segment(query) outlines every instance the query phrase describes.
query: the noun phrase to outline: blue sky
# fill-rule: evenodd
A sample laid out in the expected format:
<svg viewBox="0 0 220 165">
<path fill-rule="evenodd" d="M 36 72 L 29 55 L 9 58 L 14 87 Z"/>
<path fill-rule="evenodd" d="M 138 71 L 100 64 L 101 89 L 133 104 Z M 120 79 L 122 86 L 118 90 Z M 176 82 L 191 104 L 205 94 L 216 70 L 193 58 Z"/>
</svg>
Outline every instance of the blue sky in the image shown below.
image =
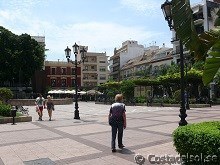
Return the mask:
<svg viewBox="0 0 220 165">
<path fill-rule="evenodd" d="M 14 33 L 19 35 L 25 33 L 35 36 L 45 36 L 46 40 L 46 47 L 50 50 L 46 52 L 47 60 L 66 60 L 64 53 L 66 46 L 72 47 L 75 42 L 78 44 L 88 46 L 88 52 L 107 52 L 107 56 L 112 56 L 115 47 L 119 48 L 124 41 L 129 40 L 135 40 L 146 47 L 156 43 L 160 48 L 164 42 L 170 48 L 171 33 L 167 24 L 164 19 L 161 9 L 161 5 L 166 0 L 0 0 L 0 25 Z M 190 0 L 191 4 L 201 3 L 203 0 Z"/>
</svg>

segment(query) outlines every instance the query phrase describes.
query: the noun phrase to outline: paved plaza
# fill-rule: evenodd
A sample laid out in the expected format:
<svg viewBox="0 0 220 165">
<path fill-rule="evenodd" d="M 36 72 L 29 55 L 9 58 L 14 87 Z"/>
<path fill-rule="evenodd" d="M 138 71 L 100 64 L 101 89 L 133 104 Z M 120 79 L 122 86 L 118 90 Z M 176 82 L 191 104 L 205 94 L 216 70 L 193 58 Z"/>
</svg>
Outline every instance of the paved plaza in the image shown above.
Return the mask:
<svg viewBox="0 0 220 165">
<path fill-rule="evenodd" d="M 32 122 L 15 123 L 17 125 L 5 124 L 0 124 L 0 165 L 36 165 L 34 164 L 51 165 L 55 164 L 84 165 L 92 164 L 99 165 L 133 165 L 137 164 L 134 159 L 139 160 L 141 154 L 145 159 L 145 164 L 151 164 L 148 159 L 149 155 L 165 156 L 164 155 L 178 156 L 172 144 L 172 131 L 178 127 L 179 115 L 179 107 L 158 107 L 136 106 L 126 106 L 127 114 L 127 127 L 124 132 L 123 142 L 126 147 L 122 150 L 118 149 L 116 153 L 112 153 L 110 148 L 111 138 L 111 128 L 108 124 L 107 119 L 110 105 L 94 104 L 94 102 L 79 102 L 80 120 L 73 119 L 74 115 L 74 104 L 68 105 L 56 105 L 53 114 L 52 121 L 48 121 L 48 115 L 46 109 L 44 112 L 43 121 L 39 121 L 34 106 L 28 106 L 30 114 L 33 118 Z M 215 106 L 204 108 L 192 108 L 187 111 L 188 116 L 187 119 L 188 123 L 194 123 L 203 121 L 220 120 L 220 106 Z"/>
</svg>

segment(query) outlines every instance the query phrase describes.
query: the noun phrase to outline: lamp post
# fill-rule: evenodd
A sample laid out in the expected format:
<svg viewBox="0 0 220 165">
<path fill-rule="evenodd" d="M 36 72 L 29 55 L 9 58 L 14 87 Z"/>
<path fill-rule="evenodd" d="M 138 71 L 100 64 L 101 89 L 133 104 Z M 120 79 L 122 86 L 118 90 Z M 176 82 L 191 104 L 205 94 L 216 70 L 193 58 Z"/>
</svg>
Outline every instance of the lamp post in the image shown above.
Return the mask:
<svg viewBox="0 0 220 165">
<path fill-rule="evenodd" d="M 180 111 L 179 118 L 180 116 L 179 126 L 183 126 L 187 125 L 186 116 L 187 118 L 185 103 L 185 99 L 184 95 L 185 91 L 184 76 L 184 64 L 183 51 L 183 47 L 182 42 L 183 41 L 179 40 L 180 52 L 180 72 L 181 80 L 180 84 L 181 88 L 181 100 Z M 166 0 L 161 6 L 161 8 L 163 12 L 165 19 L 168 23 L 168 25 L 170 28 L 171 31 L 173 29 L 172 20 L 172 2 L 171 2 L 168 0 Z"/>
<path fill-rule="evenodd" d="M 74 53 L 75 57 L 75 59 L 73 62 L 70 58 L 71 54 L 71 49 L 67 47 L 64 51 L 65 51 L 65 53 L 68 63 L 70 62 L 71 63 L 75 65 L 75 69 L 74 73 L 75 79 L 75 104 L 74 119 L 80 119 L 79 115 L 78 98 L 78 92 L 77 75 L 77 67 L 79 63 L 80 65 L 81 61 L 83 64 L 86 57 L 86 52 L 87 52 L 84 47 L 80 50 L 79 51 L 79 47 L 76 43 L 72 46 L 73 48 Z M 77 57 L 79 54 L 79 52 L 81 56 L 81 60 L 79 61 L 77 61 Z"/>
</svg>

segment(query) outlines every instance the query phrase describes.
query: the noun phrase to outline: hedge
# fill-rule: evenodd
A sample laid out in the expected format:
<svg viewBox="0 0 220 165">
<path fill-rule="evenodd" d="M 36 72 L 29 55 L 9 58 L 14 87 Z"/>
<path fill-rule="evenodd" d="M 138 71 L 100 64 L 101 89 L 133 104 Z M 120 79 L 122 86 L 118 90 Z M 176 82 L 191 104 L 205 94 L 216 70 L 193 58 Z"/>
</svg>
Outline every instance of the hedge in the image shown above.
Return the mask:
<svg viewBox="0 0 220 165">
<path fill-rule="evenodd" d="M 191 124 L 186 126 L 178 127 L 173 133 L 174 146 L 176 147 L 176 151 L 181 155 L 182 159 L 185 164 L 213 164 L 211 165 L 218 164 L 220 161 L 220 121 L 213 121 L 209 122 L 204 122 L 195 124 Z"/>
<path fill-rule="evenodd" d="M 10 105 L 0 104 L 0 116 L 9 117 L 11 116 L 11 106 Z"/>
</svg>

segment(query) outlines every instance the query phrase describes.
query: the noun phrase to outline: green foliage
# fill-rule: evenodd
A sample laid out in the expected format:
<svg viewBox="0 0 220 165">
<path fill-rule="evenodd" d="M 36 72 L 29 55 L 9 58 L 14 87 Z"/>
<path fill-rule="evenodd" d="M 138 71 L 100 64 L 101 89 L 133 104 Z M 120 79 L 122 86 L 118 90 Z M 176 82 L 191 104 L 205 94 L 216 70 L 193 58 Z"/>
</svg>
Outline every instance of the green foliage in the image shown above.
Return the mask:
<svg viewBox="0 0 220 165">
<path fill-rule="evenodd" d="M 220 83 L 220 69 L 216 74 L 213 81 L 217 84 L 219 85 Z"/>
<path fill-rule="evenodd" d="M 122 82 L 117 82 L 112 81 L 99 85 L 99 88 L 105 89 L 112 88 L 119 88 L 121 83 Z"/>
<path fill-rule="evenodd" d="M 131 101 L 129 100 L 133 99 L 134 95 L 134 89 L 135 85 L 133 81 L 131 80 L 124 80 L 126 81 L 122 81 L 120 86 L 120 90 L 121 90 L 123 95 L 127 101 Z"/>
<path fill-rule="evenodd" d="M 204 70 L 204 66 L 205 62 L 201 60 L 198 60 L 200 61 L 196 61 L 193 65 L 192 68 L 198 70 Z"/>
<path fill-rule="evenodd" d="M 191 68 L 187 73 L 187 82 L 193 84 L 197 84 L 202 83 L 202 79 L 203 71 L 194 69 L 195 68 Z"/>
<path fill-rule="evenodd" d="M 143 96 L 139 96 L 141 97 L 138 97 L 134 100 L 136 100 L 136 103 L 145 103 L 146 102 L 146 98 Z"/>
<path fill-rule="evenodd" d="M 163 98 L 163 102 L 169 104 L 174 104 L 178 102 L 176 100 L 172 98 L 166 97 L 167 98 Z"/>
<path fill-rule="evenodd" d="M 148 78 L 144 79 L 137 79 L 133 80 L 133 81 L 135 85 L 146 86 L 158 85 L 160 83 L 155 79 L 151 79 Z"/>
<path fill-rule="evenodd" d="M 176 90 L 174 93 L 174 97 L 173 95 L 174 99 L 175 100 L 179 102 L 181 101 L 181 90 Z"/>
<path fill-rule="evenodd" d="M 166 64 L 165 64 L 161 66 L 160 65 L 160 69 L 158 75 L 163 75 L 167 74 L 168 71 L 170 67 Z"/>
<path fill-rule="evenodd" d="M 5 102 L 13 97 L 13 94 L 11 90 L 7 88 L 0 88 L 0 101 Z"/>
<path fill-rule="evenodd" d="M 215 44 L 213 46 L 208 53 L 209 54 L 209 58 L 206 59 L 204 74 L 205 75 L 207 76 L 203 76 L 203 81 L 205 85 L 206 85 L 213 80 L 213 79 L 220 67 L 220 40 Z"/>
<path fill-rule="evenodd" d="M 39 44 L 36 40 L 32 39 L 30 35 L 26 34 L 18 35 L 16 35 L 1 26 L 0 27 L 0 81 L 2 82 L 7 81 L 17 83 L 21 83 L 25 84 L 30 82 L 30 79 L 34 74 L 36 70 L 40 70 L 42 69 L 45 56 L 44 53 L 44 47 Z"/>
<path fill-rule="evenodd" d="M 163 76 L 159 76 L 157 79 L 159 83 L 160 84 L 164 85 L 168 85 L 172 83 L 179 83 L 180 81 L 180 73 L 174 73 L 172 74 L 168 74 Z"/>
<path fill-rule="evenodd" d="M 180 71 L 180 65 L 177 64 L 173 62 L 171 62 L 171 64 L 168 69 L 167 72 L 167 74 L 171 75 L 177 73 L 181 72 Z"/>
<path fill-rule="evenodd" d="M 212 122 L 205 122 L 178 127 L 173 133 L 174 146 L 176 147 L 176 151 L 181 155 L 192 155 L 194 156 L 199 155 L 199 157 L 202 153 L 204 159 L 205 158 L 209 155 L 214 156 L 212 155 L 216 155 L 219 159 L 220 153 L 220 122 L 218 121 L 214 121 Z M 201 162 L 184 162 L 187 164 L 201 164 Z M 217 164 L 217 162 L 208 162 L 211 164 Z"/>
<path fill-rule="evenodd" d="M 11 106 L 10 105 L 0 104 L 0 116 L 10 117 L 11 115 Z"/>
<path fill-rule="evenodd" d="M 114 96 L 119 93 L 121 93 L 120 88 L 120 86 L 121 82 L 115 82 L 111 81 L 106 83 L 105 83 L 98 86 L 98 90 L 101 91 L 107 95 L 107 97 L 111 100 L 109 101 L 114 101 Z"/>
</svg>

